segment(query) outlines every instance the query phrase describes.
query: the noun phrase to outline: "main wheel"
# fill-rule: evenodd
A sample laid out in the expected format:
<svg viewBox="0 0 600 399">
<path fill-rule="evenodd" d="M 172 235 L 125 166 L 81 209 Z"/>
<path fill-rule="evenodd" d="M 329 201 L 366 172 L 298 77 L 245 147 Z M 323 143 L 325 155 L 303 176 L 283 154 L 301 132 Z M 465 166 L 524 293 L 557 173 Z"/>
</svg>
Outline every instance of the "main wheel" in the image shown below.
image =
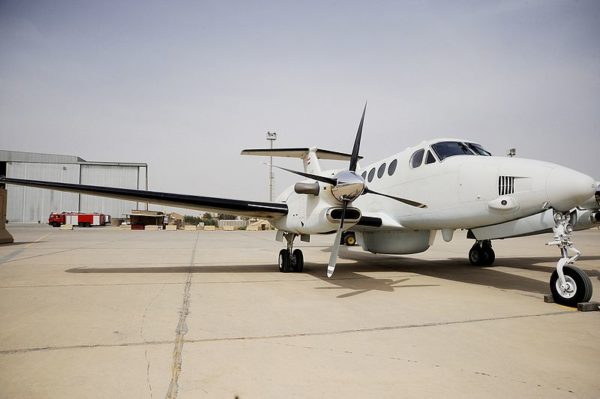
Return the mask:
<svg viewBox="0 0 600 399">
<path fill-rule="evenodd" d="M 479 266 L 484 264 L 484 252 L 481 247 L 477 244 L 476 244 L 470 249 L 469 254 L 469 260 L 472 265 Z"/>
<path fill-rule="evenodd" d="M 289 250 L 285 249 L 282 249 L 279 253 L 278 263 L 280 272 L 287 273 L 290 271 L 291 267 L 290 255 Z"/>
<path fill-rule="evenodd" d="M 571 265 L 562 267 L 566 282 L 566 287 L 561 287 L 560 279 L 556 270 L 552 273 L 550 281 L 550 289 L 555 302 L 566 306 L 575 307 L 581 302 L 588 302 L 591 298 L 593 291 L 592 283 L 587 274 L 577 267 Z"/>
<path fill-rule="evenodd" d="M 481 249 L 483 249 L 485 262 L 484 265 L 488 265 L 488 266 L 493 264 L 495 260 L 495 254 L 494 250 L 490 247 L 489 246 L 485 246 Z"/>
<path fill-rule="evenodd" d="M 495 258 L 495 254 L 492 248 L 488 245 L 481 246 L 475 243 L 469 252 L 469 260 L 472 265 L 479 266 L 485 266 L 490 265 L 494 262 Z"/>
<path fill-rule="evenodd" d="M 303 263 L 304 263 L 302 250 L 298 249 L 293 250 L 293 260 L 292 264 L 293 263 L 292 267 L 294 272 L 302 273 L 303 269 Z"/>
<path fill-rule="evenodd" d="M 345 245 L 348 246 L 352 246 L 356 245 L 356 238 L 354 234 L 352 233 L 350 233 L 345 236 Z"/>
</svg>

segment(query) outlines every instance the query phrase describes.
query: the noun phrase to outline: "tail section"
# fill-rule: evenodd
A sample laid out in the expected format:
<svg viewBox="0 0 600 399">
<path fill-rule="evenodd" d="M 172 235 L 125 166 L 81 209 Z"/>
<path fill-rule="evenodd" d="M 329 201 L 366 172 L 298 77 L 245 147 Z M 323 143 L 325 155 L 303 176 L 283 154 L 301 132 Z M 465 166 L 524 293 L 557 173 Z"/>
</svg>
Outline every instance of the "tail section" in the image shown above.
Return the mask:
<svg viewBox="0 0 600 399">
<path fill-rule="evenodd" d="M 321 173 L 321 166 L 319 160 L 322 159 L 348 161 L 351 159 L 351 154 L 336 152 L 312 147 L 310 148 L 289 148 L 267 149 L 246 149 L 241 152 L 242 155 L 251 155 L 275 157 L 299 158 L 303 160 L 304 172 L 313 174 L 317 174 Z"/>
</svg>

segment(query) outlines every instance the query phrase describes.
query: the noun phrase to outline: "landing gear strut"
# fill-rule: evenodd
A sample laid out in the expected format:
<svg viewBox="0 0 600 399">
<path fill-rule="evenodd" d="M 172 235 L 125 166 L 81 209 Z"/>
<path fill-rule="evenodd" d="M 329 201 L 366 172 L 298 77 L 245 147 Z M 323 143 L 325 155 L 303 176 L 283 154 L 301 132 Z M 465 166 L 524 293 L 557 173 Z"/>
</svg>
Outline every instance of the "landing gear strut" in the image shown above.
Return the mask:
<svg viewBox="0 0 600 399">
<path fill-rule="evenodd" d="M 477 240 L 469 252 L 469 260 L 472 265 L 481 266 L 488 266 L 493 264 L 495 260 L 495 253 L 492 248 L 491 240 Z"/>
<path fill-rule="evenodd" d="M 286 240 L 287 244 L 287 248 L 283 249 L 279 252 L 278 263 L 280 272 L 287 273 L 291 271 L 299 273 L 303 271 L 304 262 L 302 250 L 298 249 L 293 250 L 293 242 L 297 235 L 293 233 L 284 233 L 283 235 Z"/>
<path fill-rule="evenodd" d="M 553 228 L 554 236 L 554 240 L 546 244 L 558 246 L 561 252 L 561 257 L 557 263 L 556 269 L 552 274 L 550 281 L 550 288 L 555 302 L 566 306 L 575 307 L 581 302 L 588 302 L 591 298 L 593 291 L 592 284 L 587 274 L 580 269 L 574 266 L 574 262 L 580 257 L 581 252 L 575 248 L 571 240 L 572 227 L 570 224 L 570 216 L 568 212 L 564 214 L 555 211 L 554 216 L 555 225 Z M 569 249 L 573 252 L 574 256 L 569 256 Z"/>
</svg>

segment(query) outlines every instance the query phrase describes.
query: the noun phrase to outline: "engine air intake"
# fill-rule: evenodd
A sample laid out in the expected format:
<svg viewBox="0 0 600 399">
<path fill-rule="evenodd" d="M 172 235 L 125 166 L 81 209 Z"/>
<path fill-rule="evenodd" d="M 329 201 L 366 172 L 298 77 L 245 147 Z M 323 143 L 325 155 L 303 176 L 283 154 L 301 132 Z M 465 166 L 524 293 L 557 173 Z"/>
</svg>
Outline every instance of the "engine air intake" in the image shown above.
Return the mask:
<svg viewBox="0 0 600 399">
<path fill-rule="evenodd" d="M 347 222 L 354 223 L 359 221 L 361 217 L 361 212 L 356 208 L 348 207 L 345 214 L 344 221 Z M 334 223 L 338 223 L 341 219 L 342 215 L 342 207 L 338 208 L 330 208 L 327 212 L 327 218 L 330 222 Z"/>
</svg>

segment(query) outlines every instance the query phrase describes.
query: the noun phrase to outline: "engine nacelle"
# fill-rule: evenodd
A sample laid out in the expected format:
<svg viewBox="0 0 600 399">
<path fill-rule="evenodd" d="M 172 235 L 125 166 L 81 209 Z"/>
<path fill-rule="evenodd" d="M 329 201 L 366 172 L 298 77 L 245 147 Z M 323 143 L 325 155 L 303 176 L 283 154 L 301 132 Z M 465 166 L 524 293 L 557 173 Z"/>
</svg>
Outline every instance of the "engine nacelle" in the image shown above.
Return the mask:
<svg viewBox="0 0 600 399">
<path fill-rule="evenodd" d="M 585 209 L 599 209 L 600 207 L 600 191 L 597 191 L 595 195 L 579 206 L 582 208 Z"/>
<path fill-rule="evenodd" d="M 409 254 L 423 252 L 429 248 L 434 242 L 436 231 L 423 230 L 413 231 L 404 231 L 393 230 L 389 231 L 356 231 L 357 241 L 362 248 L 373 253 L 392 254 Z"/>
<path fill-rule="evenodd" d="M 297 193 L 299 187 L 297 185 L 285 191 L 279 199 L 288 205 L 288 213 L 285 217 L 273 220 L 272 223 L 277 229 L 298 234 L 318 234 L 334 232 L 338 230 L 342 214 L 342 206 L 331 194 L 327 187 L 321 186 L 319 195 L 309 195 L 316 191 L 315 187 L 306 187 L 300 188 L 301 194 Z M 359 221 L 361 217 L 361 213 L 359 209 L 350 206 L 346 208 L 344 228 L 350 228 Z M 303 193 L 307 191 L 313 191 L 310 193 Z"/>
<path fill-rule="evenodd" d="M 600 226 L 600 211 L 596 209 L 597 210 L 587 210 L 577 209 L 571 213 L 571 223 L 574 230 L 581 230 L 588 229 L 593 227 Z"/>
</svg>

